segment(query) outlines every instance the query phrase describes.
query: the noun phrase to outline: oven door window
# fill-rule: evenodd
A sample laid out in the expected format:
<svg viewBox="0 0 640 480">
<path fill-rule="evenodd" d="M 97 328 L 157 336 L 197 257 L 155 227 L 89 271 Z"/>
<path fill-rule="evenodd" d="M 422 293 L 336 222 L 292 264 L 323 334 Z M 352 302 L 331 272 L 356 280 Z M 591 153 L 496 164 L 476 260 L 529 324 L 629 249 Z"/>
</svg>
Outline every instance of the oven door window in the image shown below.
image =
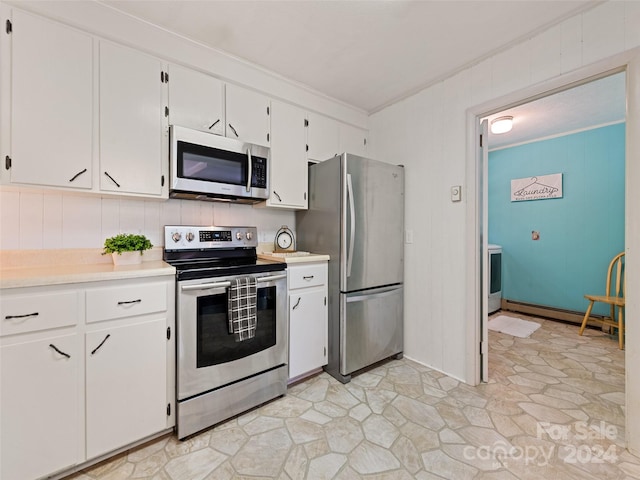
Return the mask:
<svg viewBox="0 0 640 480">
<path fill-rule="evenodd" d="M 225 363 L 247 357 L 276 345 L 276 286 L 260 288 L 257 291 L 257 325 L 254 338 L 236 342 L 234 333 L 229 333 L 227 307 L 228 309 L 228 297 L 226 293 L 222 294 L 198 297 L 197 302 L 197 368 L 201 368 Z"/>
</svg>

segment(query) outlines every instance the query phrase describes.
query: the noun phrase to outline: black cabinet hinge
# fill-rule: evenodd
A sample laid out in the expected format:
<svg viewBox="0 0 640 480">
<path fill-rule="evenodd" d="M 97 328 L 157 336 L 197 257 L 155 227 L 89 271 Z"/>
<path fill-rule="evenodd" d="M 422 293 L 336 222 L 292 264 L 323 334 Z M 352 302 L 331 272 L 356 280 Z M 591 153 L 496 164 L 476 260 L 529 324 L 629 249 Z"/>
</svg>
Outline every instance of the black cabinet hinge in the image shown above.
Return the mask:
<svg viewBox="0 0 640 480">
<path fill-rule="evenodd" d="M 267 142 L 271 141 L 270 140 L 270 135 L 271 134 L 267 133 Z"/>
<path fill-rule="evenodd" d="M 161 187 L 163 187 L 165 183 L 165 176 L 163 175 L 161 175 Z"/>
<path fill-rule="evenodd" d="M 169 404 L 171 403 L 167 404 L 166 412 L 167 416 L 170 416 L 171 414 L 171 404 Z"/>
<path fill-rule="evenodd" d="M 167 327 L 166 337 L 168 341 L 171 337 L 171 327 Z"/>
<path fill-rule="evenodd" d="M 267 115 L 270 115 L 270 108 L 268 105 L 267 110 Z"/>
<path fill-rule="evenodd" d="M 307 127 L 309 126 L 309 122 L 308 119 L 305 119 L 304 122 L 304 126 Z"/>
<path fill-rule="evenodd" d="M 327 300 L 325 295 L 324 300 L 324 304 L 326 307 L 327 303 Z"/>
<path fill-rule="evenodd" d="M 167 72 L 161 71 L 161 83 L 168 83 L 169 80 L 169 76 Z"/>
<path fill-rule="evenodd" d="M 169 107 L 167 106 L 165 106 L 165 117 L 168 117 L 169 115 Z"/>
<path fill-rule="evenodd" d="M 306 148 L 307 153 L 309 151 L 309 147 L 307 143 Z"/>
<path fill-rule="evenodd" d="M 5 158 L 5 169 L 8 170 L 10 169 L 12 165 L 12 161 L 11 157 L 7 155 Z"/>
<path fill-rule="evenodd" d="M 12 32 L 12 23 L 8 18 L 6 21 L 6 32 L 7 34 L 11 34 Z"/>
<path fill-rule="evenodd" d="M 483 135 L 481 134 L 479 138 L 479 143 L 480 147 L 483 147 Z"/>
<path fill-rule="evenodd" d="M 364 146 L 368 145 L 367 144 L 367 140 L 368 139 L 364 138 Z"/>
<path fill-rule="evenodd" d="M 307 194 L 305 191 L 304 196 L 304 200 L 307 200 Z"/>
</svg>

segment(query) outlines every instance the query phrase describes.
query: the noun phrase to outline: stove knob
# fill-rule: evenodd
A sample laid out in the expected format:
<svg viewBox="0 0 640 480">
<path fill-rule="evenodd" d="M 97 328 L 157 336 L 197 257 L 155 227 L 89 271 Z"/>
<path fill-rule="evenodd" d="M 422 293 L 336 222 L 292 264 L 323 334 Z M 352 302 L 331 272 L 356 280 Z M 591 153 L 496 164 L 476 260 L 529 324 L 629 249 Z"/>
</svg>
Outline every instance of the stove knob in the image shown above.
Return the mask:
<svg viewBox="0 0 640 480">
<path fill-rule="evenodd" d="M 246 238 L 247 240 L 251 240 L 253 237 L 252 232 L 246 232 Z"/>
<path fill-rule="evenodd" d="M 180 241 L 182 237 L 180 232 L 174 232 L 171 237 L 174 242 L 176 243 Z"/>
<path fill-rule="evenodd" d="M 193 232 L 188 232 L 186 235 L 186 239 L 188 242 L 192 242 L 194 240 L 195 236 Z"/>
<path fill-rule="evenodd" d="M 241 232 L 237 232 L 236 235 L 236 239 L 240 241 L 241 239 L 242 241 L 243 236 Z"/>
</svg>

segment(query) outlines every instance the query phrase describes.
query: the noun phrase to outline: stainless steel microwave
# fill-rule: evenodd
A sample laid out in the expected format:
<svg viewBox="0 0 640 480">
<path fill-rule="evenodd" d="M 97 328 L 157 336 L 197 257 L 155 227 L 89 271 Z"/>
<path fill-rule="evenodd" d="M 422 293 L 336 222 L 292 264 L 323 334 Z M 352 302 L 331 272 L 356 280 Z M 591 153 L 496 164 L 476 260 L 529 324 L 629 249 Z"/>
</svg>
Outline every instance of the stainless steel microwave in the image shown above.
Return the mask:
<svg viewBox="0 0 640 480">
<path fill-rule="evenodd" d="M 173 198 L 179 198 L 247 203 L 256 203 L 266 200 L 269 195 L 269 174 L 270 152 L 269 148 L 179 126 L 173 125 L 170 128 L 170 176 L 169 195 Z"/>
</svg>

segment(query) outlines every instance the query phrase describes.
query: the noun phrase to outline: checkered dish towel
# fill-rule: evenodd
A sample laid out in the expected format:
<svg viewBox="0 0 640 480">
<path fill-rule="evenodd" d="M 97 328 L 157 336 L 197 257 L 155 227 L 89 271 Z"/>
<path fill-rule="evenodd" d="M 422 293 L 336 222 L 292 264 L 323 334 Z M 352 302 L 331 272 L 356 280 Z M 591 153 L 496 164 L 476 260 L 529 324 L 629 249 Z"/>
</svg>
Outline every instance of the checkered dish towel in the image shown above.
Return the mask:
<svg viewBox="0 0 640 480">
<path fill-rule="evenodd" d="M 249 339 L 254 338 L 257 324 L 257 283 L 254 277 L 245 276 L 232 279 L 229 289 L 228 300 L 228 311 L 229 333 L 235 335 L 236 342 L 240 342 Z"/>
</svg>

